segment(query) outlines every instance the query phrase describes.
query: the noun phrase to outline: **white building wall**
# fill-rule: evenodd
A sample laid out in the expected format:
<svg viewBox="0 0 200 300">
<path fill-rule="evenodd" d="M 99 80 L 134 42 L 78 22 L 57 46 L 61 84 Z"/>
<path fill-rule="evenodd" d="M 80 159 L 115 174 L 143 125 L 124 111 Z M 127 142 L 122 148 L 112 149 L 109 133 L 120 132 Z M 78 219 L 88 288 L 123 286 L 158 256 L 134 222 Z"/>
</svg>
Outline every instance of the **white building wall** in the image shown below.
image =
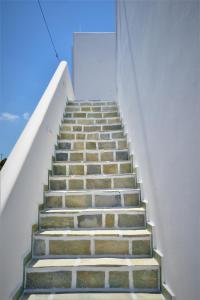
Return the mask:
<svg viewBox="0 0 200 300">
<path fill-rule="evenodd" d="M 200 70 L 200 1 L 171 1 L 149 0 L 139 1 L 117 0 L 117 77 L 118 97 L 129 138 L 135 153 L 142 177 L 144 187 L 145 197 L 149 202 L 150 219 L 156 226 L 157 249 L 164 254 L 164 273 L 163 279 L 176 296 L 176 300 L 200 300 L 200 219 L 199 215 L 200 209 Z"/>
<path fill-rule="evenodd" d="M 89 33 L 74 33 L 73 52 L 73 83 L 75 94 L 77 100 L 114 100 L 116 95 L 115 76 L 115 54 L 116 34 L 112 32 L 108 32 L 102 33 L 99 32 L 95 33 Z"/>
</svg>

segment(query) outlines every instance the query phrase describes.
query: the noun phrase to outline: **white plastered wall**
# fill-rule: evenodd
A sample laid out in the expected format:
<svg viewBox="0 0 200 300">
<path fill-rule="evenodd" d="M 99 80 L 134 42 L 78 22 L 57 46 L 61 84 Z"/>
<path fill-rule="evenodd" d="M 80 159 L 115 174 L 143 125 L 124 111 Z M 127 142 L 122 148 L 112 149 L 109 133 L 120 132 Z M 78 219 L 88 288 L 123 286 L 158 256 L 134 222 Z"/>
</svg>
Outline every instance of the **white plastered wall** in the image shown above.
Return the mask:
<svg viewBox="0 0 200 300">
<path fill-rule="evenodd" d="M 163 266 L 163 280 L 174 293 L 177 300 L 200 300 L 200 245 L 199 241 L 200 233 L 200 195 L 199 191 L 200 181 L 200 1 L 172 1 L 168 0 L 118 1 L 117 3 L 117 78 L 118 98 L 123 118 L 140 170 L 144 187 L 145 197 L 149 203 L 149 218 L 156 226 L 157 249 L 164 255 Z"/>
<path fill-rule="evenodd" d="M 113 32 L 97 32 L 95 33 L 90 32 L 86 33 L 74 33 L 73 46 L 73 83 L 75 94 L 77 100 L 115 100 L 116 93 L 115 78 L 115 56 L 116 34 Z"/>
</svg>

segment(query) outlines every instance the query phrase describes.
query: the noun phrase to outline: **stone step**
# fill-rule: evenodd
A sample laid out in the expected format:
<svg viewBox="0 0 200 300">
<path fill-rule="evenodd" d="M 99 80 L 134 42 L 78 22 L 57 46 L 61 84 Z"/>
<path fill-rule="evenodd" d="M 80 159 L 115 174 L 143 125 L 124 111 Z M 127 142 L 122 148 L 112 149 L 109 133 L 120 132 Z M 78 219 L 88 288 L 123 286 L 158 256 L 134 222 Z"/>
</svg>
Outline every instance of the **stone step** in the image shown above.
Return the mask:
<svg viewBox="0 0 200 300">
<path fill-rule="evenodd" d="M 77 101 L 70 101 L 66 104 L 72 106 L 101 106 L 99 105 L 104 106 L 112 106 L 117 104 L 117 102 L 115 101 L 109 101 L 93 100 L 85 101 L 79 100 L 75 100 Z"/>
<path fill-rule="evenodd" d="M 126 139 L 122 138 L 118 139 L 112 140 L 107 141 L 105 140 L 80 140 L 78 141 L 74 140 L 58 139 L 58 142 L 57 149 L 78 150 L 118 150 L 127 149 L 128 146 L 127 141 Z"/>
<path fill-rule="evenodd" d="M 136 207 L 140 205 L 140 191 L 141 190 L 137 189 L 118 190 L 116 191 L 100 190 L 76 191 L 75 192 L 65 191 L 51 191 L 45 192 L 45 207 L 48 208 L 62 208 L 60 207 L 67 208 L 85 208 L 98 207 L 102 208 L 109 207 Z"/>
<path fill-rule="evenodd" d="M 98 119 L 105 118 L 114 118 L 119 117 L 119 112 L 117 111 L 113 111 L 115 112 L 70 112 L 65 112 L 64 115 L 65 118 L 94 118 Z"/>
<path fill-rule="evenodd" d="M 101 174 L 125 174 L 134 172 L 131 161 L 120 161 L 118 162 L 83 162 L 79 163 L 75 162 L 53 162 L 52 165 L 52 175 L 64 175 L 68 176 L 73 175 L 91 175 L 96 174 L 94 175 Z"/>
<path fill-rule="evenodd" d="M 87 119 L 83 118 L 85 119 L 77 118 L 79 119 L 73 118 L 63 118 L 62 123 L 63 124 L 67 124 L 88 125 L 105 124 L 120 124 L 122 123 L 120 118 L 118 117 L 116 118 L 107 118 L 97 119 L 93 118 Z"/>
<path fill-rule="evenodd" d="M 65 112 L 107 112 L 118 111 L 118 107 L 115 103 L 115 105 L 101 106 L 103 105 L 95 106 L 90 106 L 92 105 L 86 106 L 78 106 L 80 105 L 75 106 L 67 105 L 65 109 Z"/>
<path fill-rule="evenodd" d="M 129 152 L 126 148 L 122 150 L 83 150 L 77 151 L 73 150 L 56 150 L 55 153 L 55 160 L 58 161 L 66 161 L 70 162 L 75 161 L 75 162 L 80 161 L 84 162 L 93 161 L 97 161 L 101 162 L 106 161 L 125 161 L 129 160 L 130 156 L 129 157 Z M 68 145 L 70 148 L 71 144 L 67 145 L 67 143 L 64 145 L 67 149 Z"/>
<path fill-rule="evenodd" d="M 57 294 L 53 293 L 49 294 L 33 294 L 25 293 L 20 300 L 167 300 L 161 294 L 149 293 L 133 293 L 129 292 L 123 293 L 122 292 L 118 293 L 106 292 L 102 293 L 96 293 L 92 292 L 86 293 L 81 292 L 79 293 L 75 293 Z"/>
<path fill-rule="evenodd" d="M 40 212 L 40 216 L 39 221 L 41 229 L 54 229 L 83 228 L 92 228 L 90 229 L 98 228 L 107 229 L 105 228 L 120 229 L 124 228 L 137 229 L 144 229 L 146 225 L 145 214 L 145 210 L 143 207 L 131 208 L 120 208 L 97 208 L 65 209 L 64 208 L 60 209 L 56 208 L 52 209 L 46 209 Z"/>
<path fill-rule="evenodd" d="M 44 231 L 33 234 L 33 257 L 60 257 L 77 256 L 82 257 L 86 256 L 99 257 L 104 256 L 109 257 L 113 256 L 117 257 L 125 255 L 131 257 L 149 257 L 152 255 L 151 238 L 151 233 L 147 230 L 58 230 L 54 231 L 50 230 L 51 231 Z"/>
<path fill-rule="evenodd" d="M 59 141 L 59 139 L 74 140 L 114 140 L 124 138 L 126 137 L 123 130 L 116 131 L 100 132 L 78 132 L 71 131 L 67 132 L 67 131 L 60 130 L 58 138 Z"/>
<path fill-rule="evenodd" d="M 136 179 L 136 175 L 134 174 L 128 174 L 124 175 L 86 175 L 82 176 L 77 175 L 71 176 L 59 176 L 61 175 L 54 176 L 49 176 L 49 184 L 50 190 L 76 190 L 99 189 L 104 189 L 131 188 L 136 188 L 137 186 Z"/>
<path fill-rule="evenodd" d="M 102 125 L 97 124 L 93 125 L 70 125 L 62 124 L 61 127 L 61 131 L 66 131 L 71 132 L 75 131 L 76 132 L 100 132 L 115 131 L 122 130 L 123 127 L 122 124 L 118 123 L 119 124 L 106 124 Z"/>
<path fill-rule="evenodd" d="M 112 291 L 118 290 L 122 291 L 149 292 L 160 292 L 160 268 L 158 262 L 153 258 L 127 258 L 83 258 L 75 259 L 69 258 L 67 259 L 44 259 L 32 260 L 27 266 L 25 272 L 25 283 L 26 291 L 55 292 L 73 291 L 103 291 L 107 290 Z"/>
</svg>

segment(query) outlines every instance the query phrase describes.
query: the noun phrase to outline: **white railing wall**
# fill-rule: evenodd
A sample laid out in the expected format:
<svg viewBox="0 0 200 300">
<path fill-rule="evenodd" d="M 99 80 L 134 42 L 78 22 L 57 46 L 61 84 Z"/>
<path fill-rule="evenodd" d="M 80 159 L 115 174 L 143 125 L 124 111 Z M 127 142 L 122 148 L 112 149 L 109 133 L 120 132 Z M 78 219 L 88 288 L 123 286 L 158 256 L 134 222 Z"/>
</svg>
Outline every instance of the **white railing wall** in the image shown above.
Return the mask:
<svg viewBox="0 0 200 300">
<path fill-rule="evenodd" d="M 56 142 L 59 127 L 63 114 L 65 106 L 68 100 L 74 100 L 74 95 L 70 77 L 68 67 L 66 62 L 61 62 L 58 67 L 48 86 L 10 155 L 0 174 L 0 299 L 4 300 L 11 299 L 13 295 L 22 283 L 23 277 L 23 258 L 31 251 L 31 235 L 32 225 L 38 222 L 38 205 L 43 202 L 43 186 L 48 183 L 48 171 L 51 167 L 51 160 Z"/>
</svg>

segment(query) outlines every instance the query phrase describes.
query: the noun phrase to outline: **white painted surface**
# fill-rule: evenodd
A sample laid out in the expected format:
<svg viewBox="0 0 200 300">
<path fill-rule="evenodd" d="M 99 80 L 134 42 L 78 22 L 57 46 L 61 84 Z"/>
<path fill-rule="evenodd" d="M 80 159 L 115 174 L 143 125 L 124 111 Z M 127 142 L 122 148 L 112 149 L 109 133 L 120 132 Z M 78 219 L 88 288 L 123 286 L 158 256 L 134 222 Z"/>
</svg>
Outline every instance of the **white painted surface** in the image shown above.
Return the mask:
<svg viewBox="0 0 200 300">
<path fill-rule="evenodd" d="M 0 173 L 0 186 L 1 190 L 0 207 L 0 286 L 0 299 L 5 300 L 10 299 L 13 294 L 13 290 L 18 288 L 22 284 L 23 268 L 23 258 L 31 251 L 31 226 L 38 222 L 38 204 L 43 203 L 43 185 L 48 183 L 48 170 L 51 166 L 51 159 L 54 149 L 61 120 L 67 100 L 74 100 L 74 95 L 66 62 L 61 62 L 40 101 L 12 151 L 4 167 Z"/>
<path fill-rule="evenodd" d="M 145 197 L 149 202 L 149 218 L 156 226 L 157 249 L 164 254 L 164 279 L 166 283 L 175 294 L 177 300 L 198 300 L 200 296 L 200 245 L 199 241 L 200 233 L 200 189 L 200 68 L 200 1 L 162 1 L 158 0 L 150 1 L 117 1 L 117 75 L 118 97 L 123 115 L 123 119 L 140 169 L 144 185 Z"/>
<path fill-rule="evenodd" d="M 81 100 L 115 100 L 116 93 L 115 78 L 115 54 L 116 34 L 112 32 L 108 32 L 106 33 L 74 33 L 73 60 L 73 82 L 75 93 L 76 99 Z"/>
</svg>

